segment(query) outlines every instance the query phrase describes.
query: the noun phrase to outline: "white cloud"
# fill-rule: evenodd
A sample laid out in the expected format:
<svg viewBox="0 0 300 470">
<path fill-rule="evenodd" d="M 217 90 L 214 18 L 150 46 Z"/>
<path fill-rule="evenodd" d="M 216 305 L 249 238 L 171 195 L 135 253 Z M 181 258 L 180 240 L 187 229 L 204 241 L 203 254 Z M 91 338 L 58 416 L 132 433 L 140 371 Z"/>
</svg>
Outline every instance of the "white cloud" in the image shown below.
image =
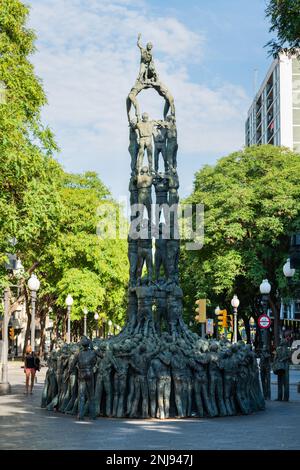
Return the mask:
<svg viewBox="0 0 300 470">
<path fill-rule="evenodd" d="M 194 173 L 204 162 L 201 157 L 223 154 L 243 144 L 243 111 L 247 98 L 243 90 L 227 83 L 215 90 L 201 84 L 201 77 L 193 81 L 189 75 L 189 64 L 205 60 L 205 39 L 202 34 L 191 31 L 182 23 L 174 18 L 155 15 L 143 0 L 42 0 L 28 0 L 31 7 L 30 25 L 36 30 L 38 37 L 37 46 L 39 51 L 32 57 L 37 73 L 43 80 L 49 103 L 44 113 L 44 119 L 53 128 L 62 151 L 59 158 L 69 171 L 95 169 L 107 185 L 111 187 L 115 196 L 126 193 L 129 174 L 129 161 L 125 99 L 137 75 L 139 64 L 139 51 L 136 45 L 137 32 L 142 31 L 142 42 L 153 41 L 156 67 L 162 80 L 168 87 L 175 98 L 179 137 L 179 168 L 185 192 L 190 185 Z M 161 117 L 163 106 L 160 97 L 152 95 L 151 90 L 140 96 L 141 108 L 145 107 L 154 118 Z"/>
</svg>

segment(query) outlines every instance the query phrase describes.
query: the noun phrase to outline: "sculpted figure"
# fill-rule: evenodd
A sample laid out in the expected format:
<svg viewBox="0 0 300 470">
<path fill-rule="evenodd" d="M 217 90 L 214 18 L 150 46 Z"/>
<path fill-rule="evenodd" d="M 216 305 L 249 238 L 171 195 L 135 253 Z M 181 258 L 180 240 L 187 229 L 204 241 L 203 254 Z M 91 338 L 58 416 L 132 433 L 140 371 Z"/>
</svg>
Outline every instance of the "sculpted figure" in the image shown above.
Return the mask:
<svg viewBox="0 0 300 470">
<path fill-rule="evenodd" d="M 124 415 L 124 404 L 126 389 L 127 378 L 129 366 L 128 357 L 129 351 L 128 347 L 124 345 L 123 347 L 114 343 L 113 348 L 114 359 L 116 364 L 116 371 L 114 375 L 114 390 L 113 411 L 112 416 L 120 418 Z"/>
<path fill-rule="evenodd" d="M 231 349 L 227 348 L 222 354 L 222 358 L 224 379 L 224 400 L 226 409 L 229 416 L 235 415 L 237 412 L 234 399 L 236 390 L 236 368 L 237 364 L 233 357 L 233 353 L 232 353 Z"/>
<path fill-rule="evenodd" d="M 240 347 L 236 344 L 233 344 L 231 348 L 233 355 L 234 360 L 237 364 L 236 371 L 236 400 L 240 410 L 245 415 L 251 413 L 250 400 L 250 391 L 249 393 L 250 382 L 249 378 L 250 376 L 248 368 L 249 366 L 249 362 L 246 355 L 244 347 Z"/>
<path fill-rule="evenodd" d="M 171 169 L 176 169 L 177 167 L 177 153 L 178 149 L 177 136 L 177 130 L 175 116 L 171 115 L 170 115 L 166 117 L 167 137 L 167 148 L 166 150 L 167 154 L 167 158 L 168 168 Z"/>
<path fill-rule="evenodd" d="M 246 356 L 249 366 L 248 365 L 250 387 L 249 385 L 250 397 L 250 403 L 252 411 L 261 410 L 265 408 L 265 403 L 259 381 L 259 372 L 256 355 L 252 350 L 250 345 L 244 345 Z"/>
<path fill-rule="evenodd" d="M 150 285 L 146 284 L 142 284 L 136 288 L 136 293 L 138 301 L 138 324 L 136 332 L 142 332 L 144 336 L 148 336 L 148 334 L 155 331 L 153 322 L 152 311 L 154 292 L 154 287 Z"/>
<path fill-rule="evenodd" d="M 161 349 L 158 355 L 151 360 L 148 372 L 148 378 L 150 402 L 151 417 L 156 418 L 165 419 L 169 418 L 171 386 L 171 374 L 170 370 L 171 354 L 168 347 L 168 343 L 162 341 Z"/>
<path fill-rule="evenodd" d="M 153 183 L 155 188 L 156 198 L 156 212 L 155 216 L 156 222 L 156 226 L 159 226 L 160 222 L 161 215 L 162 211 L 168 228 L 169 213 L 168 198 L 168 190 L 169 188 L 168 183 L 168 179 L 163 173 L 158 173 L 158 175 L 153 179 Z"/>
<path fill-rule="evenodd" d="M 153 178 L 148 168 L 149 167 L 143 167 L 139 173 L 137 177 L 138 200 L 138 203 L 146 207 L 147 212 L 148 216 L 148 226 L 150 229 L 152 217 L 151 207 L 152 201 L 152 194 L 151 194 Z M 147 237 L 142 237 L 145 238 Z"/>
<path fill-rule="evenodd" d="M 158 126 L 154 126 L 153 130 L 154 148 L 154 168 L 156 172 L 158 172 L 159 166 L 159 155 L 161 154 L 163 158 L 165 172 L 169 171 L 168 170 L 168 164 L 166 152 L 166 143 L 167 129 L 161 125 L 156 125 Z"/>
<path fill-rule="evenodd" d="M 168 199 L 170 209 L 169 220 L 171 238 L 175 239 L 179 239 L 179 234 L 178 217 L 177 212 L 179 200 L 178 190 L 179 186 L 179 181 L 177 171 L 173 168 L 168 176 L 169 184 L 169 201 Z"/>
<path fill-rule="evenodd" d="M 161 222 L 159 225 L 159 237 L 155 239 L 155 277 L 156 281 L 158 281 L 160 277 L 161 268 L 163 268 L 163 271 L 165 278 L 168 278 L 168 267 L 167 250 L 167 246 L 168 240 L 164 238 L 163 239 L 164 228 L 163 230 L 163 225 Z"/>
<path fill-rule="evenodd" d="M 135 176 L 131 176 L 129 185 L 130 197 L 130 205 L 138 204 L 138 196 L 137 177 Z M 136 214 L 132 213 L 131 212 L 131 217 L 136 217 Z M 132 218 L 131 219 L 132 221 Z"/>
<path fill-rule="evenodd" d="M 133 332 L 136 326 L 137 321 L 138 307 L 137 298 L 136 294 L 135 289 L 130 289 L 129 287 L 128 292 L 128 305 L 127 309 L 128 329 L 129 333 Z"/>
<path fill-rule="evenodd" d="M 73 370 L 69 370 L 75 357 L 76 353 L 78 353 L 78 345 L 70 345 L 70 353 L 68 361 L 68 366 L 66 370 L 66 377 L 68 384 L 68 389 L 63 402 L 61 410 L 66 413 L 72 410 L 74 406 L 76 399 L 78 395 L 78 368 L 73 368 Z"/>
<path fill-rule="evenodd" d="M 57 368 L 57 353 L 54 349 L 50 354 L 48 358 L 48 370 L 47 370 L 45 382 L 42 394 L 42 398 L 41 407 L 44 408 L 48 406 L 52 401 L 57 394 L 58 390 L 57 380 L 56 376 Z"/>
<path fill-rule="evenodd" d="M 167 312 L 168 318 L 169 332 L 173 339 L 174 342 L 178 334 L 178 330 L 180 325 L 180 321 L 182 317 L 182 301 L 183 293 L 181 288 L 177 285 L 173 283 L 167 287 Z"/>
<path fill-rule="evenodd" d="M 138 240 L 132 239 L 128 234 L 128 248 L 129 270 L 129 275 L 130 279 L 129 283 L 130 287 L 135 287 L 137 282 L 137 277 L 138 255 Z"/>
<path fill-rule="evenodd" d="M 130 154 L 131 158 L 131 175 L 134 176 L 136 172 L 137 162 L 137 158 L 139 146 L 138 141 L 138 136 L 136 126 L 137 122 L 135 119 L 131 119 L 129 123 L 129 145 L 128 150 Z"/>
<path fill-rule="evenodd" d="M 220 415 L 221 416 L 226 416 L 227 413 L 224 402 L 223 383 L 221 370 L 222 366 L 218 352 L 218 347 L 216 343 L 212 343 L 210 346 L 209 361 L 209 395 L 212 405 L 214 412 L 214 416 Z"/>
<path fill-rule="evenodd" d="M 152 358 L 157 354 L 159 350 L 159 346 L 149 352 L 147 350 L 146 346 L 143 342 L 132 354 L 130 360 L 130 364 L 134 372 L 134 377 L 135 391 L 132 405 L 130 415 L 130 417 L 138 417 L 138 407 L 141 396 L 142 399 L 142 418 L 147 418 L 149 415 L 149 395 L 148 386 L 147 375 L 149 364 Z"/>
<path fill-rule="evenodd" d="M 175 204 L 175 205 L 179 203 L 178 188 L 179 190 L 179 180 L 177 172 L 175 168 L 171 168 L 169 176 L 168 174 L 169 186 L 169 205 L 171 206 Z"/>
<path fill-rule="evenodd" d="M 156 314 L 155 321 L 155 328 L 156 330 L 160 335 L 161 331 L 162 321 L 167 322 L 167 295 L 165 282 L 163 279 L 159 279 L 157 283 L 156 282 L 155 297 Z"/>
<path fill-rule="evenodd" d="M 269 351 L 268 350 L 267 346 L 264 345 L 262 351 L 260 355 L 260 374 L 263 392 L 263 393 L 265 400 L 270 400 L 271 398 L 271 361 L 271 355 Z"/>
<path fill-rule="evenodd" d="M 174 384 L 175 401 L 177 412 L 178 417 L 181 418 L 185 417 L 185 413 L 187 401 L 187 384 L 185 378 L 185 371 L 187 367 L 187 361 L 182 352 L 175 344 L 170 345 L 171 359 L 171 372 Z"/>
<path fill-rule="evenodd" d="M 129 94 L 126 100 L 126 104 L 128 121 L 130 122 L 130 114 L 131 106 L 133 105 L 135 109 L 135 115 L 137 119 L 139 119 L 140 113 L 139 105 L 136 97 L 137 97 L 138 93 L 145 88 L 147 88 L 145 84 L 138 80 L 137 79 Z"/>
<path fill-rule="evenodd" d="M 281 400 L 288 401 L 289 399 L 289 366 L 291 355 L 290 349 L 287 344 L 286 340 L 281 340 L 280 345 L 276 349 L 273 365 L 273 372 L 277 375 L 278 394 L 277 401 L 283 401 Z"/>
<path fill-rule="evenodd" d="M 142 113 L 142 119 L 137 121 L 136 128 L 138 134 L 139 142 L 139 148 L 137 160 L 137 172 L 139 173 L 143 165 L 144 153 L 146 149 L 147 154 L 149 170 L 151 173 L 153 170 L 153 148 L 152 139 L 154 130 L 154 126 L 162 125 L 162 121 L 153 121 L 155 120 L 150 121 L 148 113 Z"/>
<path fill-rule="evenodd" d="M 166 86 L 160 81 L 158 81 L 152 85 L 155 90 L 165 99 L 165 103 L 163 115 L 165 120 L 167 119 L 167 115 L 169 111 L 170 108 L 171 112 L 171 115 L 175 117 L 175 108 L 174 99 L 173 97 Z"/>
<path fill-rule="evenodd" d="M 215 415 L 214 414 L 208 394 L 208 378 L 207 367 L 209 360 L 208 354 L 204 353 L 202 354 L 199 350 L 195 349 L 191 355 L 189 363 L 194 373 L 193 380 L 194 378 L 194 388 L 195 400 L 199 417 L 204 417 L 204 411 L 211 417 Z"/>
<path fill-rule="evenodd" d="M 67 352 L 68 348 L 67 345 L 63 345 L 61 349 L 57 352 L 56 359 L 56 377 L 57 389 L 57 393 L 53 398 L 51 402 L 47 405 L 47 410 L 52 412 L 55 408 L 59 410 L 60 400 L 61 402 L 62 393 L 65 384 L 63 382 L 64 370 L 67 366 Z"/>
<path fill-rule="evenodd" d="M 137 285 L 141 285 L 142 273 L 144 264 L 146 263 L 147 271 L 147 275 L 144 280 L 150 285 L 152 281 L 152 271 L 153 267 L 152 250 L 152 243 L 151 232 L 148 226 L 146 224 L 148 220 L 143 220 L 143 226 L 146 225 L 145 229 L 144 226 L 140 232 L 140 237 L 138 240 L 137 248 L 138 250 L 137 276 Z"/>
<path fill-rule="evenodd" d="M 171 282 L 178 284 L 179 280 L 179 269 L 178 269 L 180 249 L 180 240 L 178 239 L 169 239 L 167 240 L 166 241 L 166 247 L 167 267 L 168 281 Z"/>
<path fill-rule="evenodd" d="M 106 416 L 111 417 L 112 411 L 112 371 L 117 369 L 117 365 L 109 346 L 109 344 L 105 344 L 107 345 L 102 345 L 98 355 L 99 355 L 97 362 L 96 385 L 95 389 L 96 405 L 96 414 L 100 415 L 101 408 L 101 404 L 105 391 Z"/>
<path fill-rule="evenodd" d="M 151 42 L 147 43 L 146 48 L 142 47 L 140 39 L 141 39 L 141 35 L 139 32 L 137 44 L 141 52 L 140 71 L 139 70 L 138 80 L 142 83 L 146 83 L 150 81 L 155 82 L 158 78 L 153 61 L 152 50 L 153 47 Z"/>
<path fill-rule="evenodd" d="M 85 411 L 85 400 L 87 396 L 89 407 L 89 413 L 91 418 L 96 419 L 95 405 L 94 382 L 94 367 L 96 363 L 97 353 L 93 350 L 89 349 L 90 345 L 90 341 L 86 337 L 82 337 L 80 344 L 81 344 L 82 350 L 77 353 L 74 357 L 72 362 L 70 366 L 70 373 L 76 366 L 78 367 L 79 393 L 79 414 L 78 418 L 83 420 Z"/>
</svg>

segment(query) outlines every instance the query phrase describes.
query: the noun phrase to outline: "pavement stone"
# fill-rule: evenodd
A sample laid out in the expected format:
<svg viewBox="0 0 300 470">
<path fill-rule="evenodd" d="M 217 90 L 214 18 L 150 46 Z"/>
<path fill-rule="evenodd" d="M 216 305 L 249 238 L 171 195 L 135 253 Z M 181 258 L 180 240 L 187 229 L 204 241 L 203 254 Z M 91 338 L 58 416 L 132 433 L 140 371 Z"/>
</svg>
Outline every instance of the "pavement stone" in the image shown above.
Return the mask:
<svg viewBox="0 0 300 470">
<path fill-rule="evenodd" d="M 9 379 L 12 386 L 12 394 L 0 397 L 0 449 L 81 450 L 197 450 L 238 450 L 300 450 L 300 396 L 297 392 L 296 383 L 300 381 L 300 370 L 291 370 L 290 402 L 275 402 L 276 386 L 272 385 L 272 401 L 267 402 L 266 410 L 251 415 L 209 419 L 173 419 L 162 421 L 154 419 L 148 420 L 136 420 L 100 418 L 95 421 L 79 421 L 74 417 L 48 411 L 40 408 L 40 402 L 46 368 L 42 368 L 32 396 L 24 396 L 24 375 L 20 362 L 9 363 Z"/>
</svg>

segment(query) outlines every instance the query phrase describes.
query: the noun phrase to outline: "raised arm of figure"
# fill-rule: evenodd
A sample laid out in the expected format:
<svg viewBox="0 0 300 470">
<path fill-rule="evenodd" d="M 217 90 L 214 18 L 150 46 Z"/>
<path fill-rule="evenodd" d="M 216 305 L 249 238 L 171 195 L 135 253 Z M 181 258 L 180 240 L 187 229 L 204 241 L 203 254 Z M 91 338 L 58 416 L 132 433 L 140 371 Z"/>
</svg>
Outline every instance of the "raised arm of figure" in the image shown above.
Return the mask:
<svg viewBox="0 0 300 470">
<path fill-rule="evenodd" d="M 141 33 L 138 34 L 137 45 L 140 49 L 141 51 L 143 48 L 141 44 Z"/>
</svg>

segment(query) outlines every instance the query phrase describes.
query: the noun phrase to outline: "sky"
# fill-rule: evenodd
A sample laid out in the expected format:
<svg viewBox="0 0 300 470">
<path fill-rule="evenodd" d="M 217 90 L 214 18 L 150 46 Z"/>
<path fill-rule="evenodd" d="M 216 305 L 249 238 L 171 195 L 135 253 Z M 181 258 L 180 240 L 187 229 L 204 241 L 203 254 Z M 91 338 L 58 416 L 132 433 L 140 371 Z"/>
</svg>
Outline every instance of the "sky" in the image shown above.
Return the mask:
<svg viewBox="0 0 300 470">
<path fill-rule="evenodd" d="M 140 52 L 136 45 L 138 32 L 142 32 L 142 44 L 152 41 L 155 64 L 161 80 L 169 89 L 175 100 L 178 135 L 178 172 L 181 184 L 180 196 L 185 197 L 192 191 L 194 173 L 206 164 L 214 164 L 217 159 L 243 147 L 245 118 L 252 99 L 272 61 L 263 45 L 270 39 L 268 21 L 264 18 L 266 0 L 138 0 L 26 0 L 31 9 L 29 24 L 37 34 L 37 51 L 31 58 L 37 74 L 42 80 L 49 104 L 43 109 L 43 122 L 53 130 L 60 149 L 57 158 L 66 170 L 72 172 L 96 171 L 116 199 L 127 195 L 130 169 L 130 157 L 128 151 L 128 126 L 125 104 L 126 97 L 134 83 L 139 70 Z M 161 119 L 164 102 L 153 90 L 146 90 L 138 96 L 142 111 L 147 111 L 152 119 Z"/>
</svg>

